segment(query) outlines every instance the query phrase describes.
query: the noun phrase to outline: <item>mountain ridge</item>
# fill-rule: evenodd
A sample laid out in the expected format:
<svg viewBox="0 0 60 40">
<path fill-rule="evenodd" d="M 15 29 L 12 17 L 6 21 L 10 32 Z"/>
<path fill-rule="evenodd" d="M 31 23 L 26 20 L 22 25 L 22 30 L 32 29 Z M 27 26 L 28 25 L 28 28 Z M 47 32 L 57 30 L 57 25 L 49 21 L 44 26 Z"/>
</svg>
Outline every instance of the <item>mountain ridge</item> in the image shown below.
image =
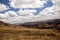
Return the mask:
<svg viewBox="0 0 60 40">
<path fill-rule="evenodd" d="M 10 26 L 17 27 L 18 26 L 19 27 L 23 26 L 21 27 L 33 28 L 35 28 L 42 29 L 40 28 L 45 29 L 45 28 L 49 29 L 53 28 L 60 29 L 60 19 L 53 19 L 55 20 L 50 20 L 40 21 L 32 22 L 28 22 L 21 24 L 16 25 L 7 23 L 5 23 L 1 21 L 0 22 L 0 28 L 2 24 L 2 26 L 3 26 L 12 27 Z"/>
</svg>

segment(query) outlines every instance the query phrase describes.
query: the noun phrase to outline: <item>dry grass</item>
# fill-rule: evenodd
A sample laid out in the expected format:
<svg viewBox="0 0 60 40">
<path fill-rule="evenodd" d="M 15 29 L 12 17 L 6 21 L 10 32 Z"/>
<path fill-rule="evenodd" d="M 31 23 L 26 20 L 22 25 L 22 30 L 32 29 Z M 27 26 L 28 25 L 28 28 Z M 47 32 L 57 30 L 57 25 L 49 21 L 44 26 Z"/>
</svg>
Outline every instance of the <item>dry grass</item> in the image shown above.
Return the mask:
<svg viewBox="0 0 60 40">
<path fill-rule="evenodd" d="M 0 40 L 60 40 L 60 31 L 59 30 L 51 29 L 36 29 L 23 27 L 0 27 Z"/>
<path fill-rule="evenodd" d="M 57 28 L 58 26 L 58 29 L 60 28 L 60 22 L 59 21 L 57 22 L 53 21 L 55 22 L 52 21 L 51 23 L 49 22 L 45 22 L 44 24 L 44 21 L 41 25 L 40 22 L 37 22 L 37 26 L 36 24 L 34 25 L 22 26 L 20 25 L 18 26 L 10 24 L 7 24 L 3 22 L 0 22 L 0 40 L 60 40 L 60 30 L 58 30 L 56 29 L 39 29 L 40 27 L 44 28 L 45 27 L 56 27 Z"/>
</svg>

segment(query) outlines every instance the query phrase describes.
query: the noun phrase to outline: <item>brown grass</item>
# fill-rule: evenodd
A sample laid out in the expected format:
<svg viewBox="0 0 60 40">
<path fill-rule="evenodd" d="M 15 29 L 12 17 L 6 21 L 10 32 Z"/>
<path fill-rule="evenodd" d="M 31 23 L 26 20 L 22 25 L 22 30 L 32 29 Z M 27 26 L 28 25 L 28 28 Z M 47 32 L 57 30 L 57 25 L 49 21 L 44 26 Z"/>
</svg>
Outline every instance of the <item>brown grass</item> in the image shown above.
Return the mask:
<svg viewBox="0 0 60 40">
<path fill-rule="evenodd" d="M 34 28 L 36 29 L 32 28 L 21 27 L 23 26 L 19 27 L 0 27 L 0 40 L 60 40 L 60 31 L 59 30 L 51 29 L 38 29 Z"/>
</svg>

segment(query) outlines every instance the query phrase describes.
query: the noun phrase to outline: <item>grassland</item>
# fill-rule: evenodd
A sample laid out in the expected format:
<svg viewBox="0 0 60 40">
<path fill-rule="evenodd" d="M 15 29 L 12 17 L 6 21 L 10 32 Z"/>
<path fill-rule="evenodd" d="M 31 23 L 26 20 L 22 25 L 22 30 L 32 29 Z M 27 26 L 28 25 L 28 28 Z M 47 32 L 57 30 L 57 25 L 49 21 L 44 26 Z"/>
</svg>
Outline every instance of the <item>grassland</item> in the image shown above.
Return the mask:
<svg viewBox="0 0 60 40">
<path fill-rule="evenodd" d="M 0 22 L 0 40 L 60 40 L 60 30 L 57 29 L 60 29 L 60 20 L 59 21 L 57 20 L 57 21 L 52 21 L 52 22 L 43 22 L 42 24 L 41 22 L 37 22 L 37 24 L 35 24 L 36 22 L 35 21 L 33 25 L 30 25 L 30 24 L 27 26 L 26 25 L 23 26 L 22 25 L 12 25 L 12 24 L 7 24 L 3 22 Z M 49 28 L 49 29 L 46 29 L 46 28 Z M 41 27 L 43 27 L 41 28 Z M 44 28 L 42 29 L 42 28 Z M 27 24 L 28 24 L 28 23 Z M 52 27 L 52 28 L 51 28 Z M 54 28 L 55 27 L 55 28 Z"/>
<path fill-rule="evenodd" d="M 0 40 L 60 40 L 60 31 L 59 30 L 51 29 L 39 29 L 33 28 L 21 27 L 23 26 L 19 27 L 15 27 L 11 26 L 13 27 L 0 27 Z"/>
</svg>

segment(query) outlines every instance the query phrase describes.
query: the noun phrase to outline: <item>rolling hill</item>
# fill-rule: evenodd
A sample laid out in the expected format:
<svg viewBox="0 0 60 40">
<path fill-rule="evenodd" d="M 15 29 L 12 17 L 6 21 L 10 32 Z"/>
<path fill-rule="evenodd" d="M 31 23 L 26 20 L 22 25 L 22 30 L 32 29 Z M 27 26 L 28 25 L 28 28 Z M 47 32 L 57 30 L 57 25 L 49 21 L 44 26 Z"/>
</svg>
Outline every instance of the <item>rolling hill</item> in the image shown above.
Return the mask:
<svg viewBox="0 0 60 40">
<path fill-rule="evenodd" d="M 51 20 L 43 21 L 39 22 L 41 21 L 31 22 L 25 23 L 17 25 L 13 24 L 15 25 L 6 23 L 0 21 L 0 40 L 60 40 L 60 29 L 59 31 L 60 27 L 60 19 L 54 19 L 56 20 Z"/>
</svg>

